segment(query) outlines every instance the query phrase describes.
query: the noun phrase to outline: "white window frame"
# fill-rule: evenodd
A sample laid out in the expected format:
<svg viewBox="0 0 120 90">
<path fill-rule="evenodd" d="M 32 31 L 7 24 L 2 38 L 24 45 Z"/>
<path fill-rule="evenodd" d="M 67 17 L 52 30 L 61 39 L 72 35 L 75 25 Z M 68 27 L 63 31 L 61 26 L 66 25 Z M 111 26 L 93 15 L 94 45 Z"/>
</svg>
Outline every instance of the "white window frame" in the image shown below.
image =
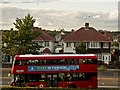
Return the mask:
<svg viewBox="0 0 120 90">
<path fill-rule="evenodd" d="M 67 42 L 66 45 L 66 47 L 71 47 L 71 42 Z"/>
<path fill-rule="evenodd" d="M 49 47 L 49 41 L 45 41 L 45 47 Z"/>
<path fill-rule="evenodd" d="M 109 43 L 108 42 L 104 42 L 103 44 L 103 48 L 109 48 Z"/>
<path fill-rule="evenodd" d="M 100 48 L 100 43 L 98 42 L 90 42 L 89 45 L 90 43 L 89 48 Z"/>
</svg>

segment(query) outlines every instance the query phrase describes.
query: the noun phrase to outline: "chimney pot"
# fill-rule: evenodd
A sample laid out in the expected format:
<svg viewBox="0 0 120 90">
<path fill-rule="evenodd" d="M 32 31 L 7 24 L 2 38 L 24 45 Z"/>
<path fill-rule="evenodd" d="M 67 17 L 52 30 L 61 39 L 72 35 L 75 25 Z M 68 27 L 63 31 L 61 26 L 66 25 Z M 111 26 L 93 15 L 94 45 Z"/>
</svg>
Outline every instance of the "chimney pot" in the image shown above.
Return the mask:
<svg viewBox="0 0 120 90">
<path fill-rule="evenodd" d="M 85 29 L 88 30 L 89 28 L 89 23 L 85 23 Z"/>
</svg>

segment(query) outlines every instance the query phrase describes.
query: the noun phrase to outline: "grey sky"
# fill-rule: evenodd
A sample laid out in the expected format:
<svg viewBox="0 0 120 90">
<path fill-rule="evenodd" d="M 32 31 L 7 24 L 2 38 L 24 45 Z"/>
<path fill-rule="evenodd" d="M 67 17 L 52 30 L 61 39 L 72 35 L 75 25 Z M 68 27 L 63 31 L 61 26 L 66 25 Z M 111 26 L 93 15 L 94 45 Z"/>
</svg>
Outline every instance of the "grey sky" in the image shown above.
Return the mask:
<svg viewBox="0 0 120 90">
<path fill-rule="evenodd" d="M 103 29 L 110 30 L 118 30 L 117 22 L 118 14 L 118 0 L 109 0 L 109 3 L 108 0 L 101 0 L 100 2 L 96 2 L 99 0 L 93 0 L 90 2 L 87 1 L 89 0 L 84 0 L 84 2 L 81 0 L 21 0 L 17 1 L 11 0 L 3 0 L 5 1 L 0 0 L 0 7 L 2 10 L 2 19 L 0 22 L 0 28 L 3 29 L 9 29 L 13 27 L 14 29 L 13 22 L 18 16 L 18 18 L 22 18 L 28 13 L 30 13 L 36 20 L 35 25 L 44 29 L 55 30 L 55 29 L 57 30 L 62 28 L 66 29 L 64 30 L 78 29 L 83 26 L 84 26 L 85 21 L 86 21 L 90 22 L 90 26 L 92 26 L 96 28 L 96 29 L 100 29 L 105 30 Z M 1 26 L 2 24 L 2 28 Z"/>
</svg>

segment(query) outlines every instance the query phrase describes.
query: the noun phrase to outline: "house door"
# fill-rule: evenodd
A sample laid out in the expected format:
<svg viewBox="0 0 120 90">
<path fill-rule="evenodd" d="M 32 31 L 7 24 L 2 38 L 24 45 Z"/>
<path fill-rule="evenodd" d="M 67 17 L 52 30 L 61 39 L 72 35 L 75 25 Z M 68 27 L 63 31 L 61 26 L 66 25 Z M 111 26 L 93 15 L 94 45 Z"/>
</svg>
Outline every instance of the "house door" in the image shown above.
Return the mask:
<svg viewBox="0 0 120 90">
<path fill-rule="evenodd" d="M 109 56 L 108 55 L 104 55 L 104 62 L 105 64 L 109 64 Z"/>
<path fill-rule="evenodd" d="M 57 87 L 58 85 L 58 74 L 47 74 L 47 87 Z"/>
</svg>

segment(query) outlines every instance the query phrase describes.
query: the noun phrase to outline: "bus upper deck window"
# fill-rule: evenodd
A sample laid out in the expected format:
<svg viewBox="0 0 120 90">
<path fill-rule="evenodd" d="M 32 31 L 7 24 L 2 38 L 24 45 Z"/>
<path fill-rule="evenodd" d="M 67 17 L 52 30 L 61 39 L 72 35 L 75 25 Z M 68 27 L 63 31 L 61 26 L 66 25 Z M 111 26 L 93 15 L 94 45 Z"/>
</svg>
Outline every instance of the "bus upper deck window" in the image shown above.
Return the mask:
<svg viewBox="0 0 120 90">
<path fill-rule="evenodd" d="M 39 60 L 39 65 L 45 65 L 46 64 L 46 60 Z"/>
<path fill-rule="evenodd" d="M 58 59 L 58 64 L 66 64 L 66 60 L 64 59 Z"/>
<path fill-rule="evenodd" d="M 83 64 L 84 59 L 83 61 L 83 59 L 79 59 L 79 64 Z"/>
<path fill-rule="evenodd" d="M 18 65 L 19 65 L 19 61 L 17 59 L 15 62 L 15 66 Z"/>
<path fill-rule="evenodd" d="M 24 65 L 25 62 L 22 60 L 16 60 L 15 63 L 15 65 Z"/>
<path fill-rule="evenodd" d="M 67 63 L 70 64 L 74 64 L 74 59 L 67 59 Z"/>
<path fill-rule="evenodd" d="M 79 59 L 75 59 L 74 64 L 79 64 Z"/>
<path fill-rule="evenodd" d="M 28 60 L 27 64 L 29 65 L 37 65 L 38 64 L 38 60 Z M 28 63 L 29 63 L 30 64 L 28 64 Z"/>
<path fill-rule="evenodd" d="M 94 64 L 97 64 L 97 59 L 92 59 L 92 63 Z"/>
</svg>

